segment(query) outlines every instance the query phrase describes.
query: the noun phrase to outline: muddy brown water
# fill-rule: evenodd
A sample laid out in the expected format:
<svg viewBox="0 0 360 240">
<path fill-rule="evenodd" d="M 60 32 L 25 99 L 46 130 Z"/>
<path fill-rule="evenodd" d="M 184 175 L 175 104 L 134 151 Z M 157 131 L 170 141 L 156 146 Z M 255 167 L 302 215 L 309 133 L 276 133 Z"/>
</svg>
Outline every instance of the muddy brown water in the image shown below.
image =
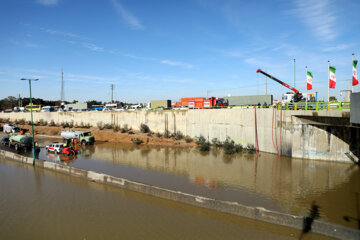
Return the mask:
<svg viewBox="0 0 360 240">
<path fill-rule="evenodd" d="M 175 240 L 180 239 L 281 239 L 298 239 L 301 233 L 297 230 L 264 223 L 190 206 L 108 186 L 61 174 L 19 163 L 0 159 L 0 239 L 90 239 L 152 239 L 156 240 L 169 239 Z M 309 233 L 304 239 L 331 239 Z"/>
<path fill-rule="evenodd" d="M 310 206 L 314 201 L 320 208 L 321 219 L 350 227 L 357 228 L 357 224 L 355 220 L 345 221 L 344 217 L 358 218 L 360 202 L 358 195 L 360 190 L 360 174 L 359 167 L 351 164 L 312 160 L 294 159 L 263 153 L 258 155 L 252 154 L 243 154 L 227 155 L 220 149 L 213 149 L 207 153 L 202 153 L 196 148 L 166 148 L 114 143 L 97 142 L 94 146 L 78 147 L 79 154 L 74 157 L 67 157 L 60 154 L 49 153 L 42 149 L 40 153 L 40 159 L 47 160 L 128 179 L 134 181 L 169 189 L 227 201 L 235 201 L 248 206 L 258 206 L 273 210 L 304 216 L 308 215 Z M 52 138 L 44 138 L 38 137 L 39 144 L 44 146 L 56 140 Z"/>
</svg>

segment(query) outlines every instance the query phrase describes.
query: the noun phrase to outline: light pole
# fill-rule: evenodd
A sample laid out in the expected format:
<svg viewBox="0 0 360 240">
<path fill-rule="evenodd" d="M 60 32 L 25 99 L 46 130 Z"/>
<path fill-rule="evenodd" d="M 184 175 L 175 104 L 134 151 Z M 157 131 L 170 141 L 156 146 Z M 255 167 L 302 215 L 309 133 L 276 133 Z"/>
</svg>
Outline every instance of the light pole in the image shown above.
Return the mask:
<svg viewBox="0 0 360 240">
<path fill-rule="evenodd" d="M 35 166 L 36 157 L 35 154 L 35 142 L 34 135 L 33 118 L 32 110 L 33 106 L 32 101 L 31 84 L 31 81 L 37 81 L 40 79 L 30 79 L 22 78 L 19 80 L 27 80 L 29 81 L 30 97 L 30 104 L 31 120 L 32 131 L 33 145 L 32 143 L 33 147 L 33 166 Z"/>
</svg>

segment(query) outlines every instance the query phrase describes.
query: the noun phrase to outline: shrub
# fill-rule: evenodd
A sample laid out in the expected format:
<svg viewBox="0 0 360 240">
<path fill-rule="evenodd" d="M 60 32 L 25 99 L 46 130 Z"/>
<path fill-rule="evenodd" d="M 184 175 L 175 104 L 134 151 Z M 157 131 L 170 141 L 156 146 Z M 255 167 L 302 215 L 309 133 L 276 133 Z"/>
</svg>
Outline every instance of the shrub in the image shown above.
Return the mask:
<svg viewBox="0 0 360 240">
<path fill-rule="evenodd" d="M 162 134 L 158 132 L 157 131 L 156 136 L 159 138 L 163 137 L 162 136 Z"/>
<path fill-rule="evenodd" d="M 49 124 L 49 126 L 55 126 L 55 123 L 52 119 Z"/>
<path fill-rule="evenodd" d="M 205 151 L 209 151 L 210 149 L 210 143 L 206 141 L 202 143 L 201 143 L 200 147 L 200 151 L 205 152 Z"/>
<path fill-rule="evenodd" d="M 164 137 L 167 138 L 171 137 L 170 136 L 170 134 L 168 130 L 167 129 L 164 133 Z"/>
<path fill-rule="evenodd" d="M 70 127 L 70 124 L 67 122 L 62 122 L 61 125 L 64 129 L 65 128 Z"/>
<path fill-rule="evenodd" d="M 206 141 L 206 140 L 204 136 L 200 135 L 200 137 L 195 137 L 195 143 L 198 145 L 202 145 L 207 142 Z"/>
<path fill-rule="evenodd" d="M 113 125 L 111 124 L 104 124 L 104 128 L 107 129 L 112 129 L 113 127 Z"/>
<path fill-rule="evenodd" d="M 140 131 L 144 133 L 149 133 L 150 132 L 150 128 L 145 124 L 141 124 L 140 127 Z"/>
<path fill-rule="evenodd" d="M 226 154 L 233 154 L 239 152 L 240 152 L 244 149 L 243 148 L 241 144 L 235 144 L 235 142 L 228 137 L 223 144 L 223 147 Z"/>
<path fill-rule="evenodd" d="M 177 131 L 175 135 L 175 139 L 178 140 L 180 140 L 184 137 L 181 131 Z"/>
<path fill-rule="evenodd" d="M 133 144 L 139 145 L 144 142 L 140 139 L 138 138 L 133 138 L 130 140 L 134 143 Z"/>
<path fill-rule="evenodd" d="M 40 119 L 39 124 L 39 125 L 44 126 L 48 125 L 47 124 L 47 121 L 43 120 L 45 119 Z"/>
<path fill-rule="evenodd" d="M 212 145 L 216 146 L 217 147 L 223 146 L 222 145 L 221 141 L 217 138 L 213 138 L 212 141 Z"/>
<path fill-rule="evenodd" d="M 185 138 L 185 142 L 188 143 L 192 142 L 193 140 L 190 136 L 186 136 Z"/>
<path fill-rule="evenodd" d="M 120 129 L 121 128 L 117 125 L 113 127 L 113 131 L 116 132 L 118 132 Z"/>
<path fill-rule="evenodd" d="M 247 152 L 252 153 L 256 152 L 255 151 L 255 146 L 252 144 L 248 143 L 246 148 Z"/>
</svg>

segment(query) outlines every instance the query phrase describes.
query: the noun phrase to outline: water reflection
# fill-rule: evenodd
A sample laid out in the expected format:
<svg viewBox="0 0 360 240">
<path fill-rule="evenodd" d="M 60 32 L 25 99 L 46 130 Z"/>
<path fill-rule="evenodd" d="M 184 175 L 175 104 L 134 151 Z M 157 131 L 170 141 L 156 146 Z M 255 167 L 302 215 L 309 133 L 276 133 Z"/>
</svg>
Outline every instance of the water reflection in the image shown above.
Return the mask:
<svg viewBox="0 0 360 240">
<path fill-rule="evenodd" d="M 360 188 L 360 179 L 359 168 L 354 165 L 324 161 L 317 161 L 288 158 L 266 153 L 254 154 L 243 154 L 227 155 L 220 149 L 213 149 L 207 153 L 201 153 L 197 148 L 167 148 L 143 146 L 136 146 L 132 144 L 98 143 L 93 146 L 78 147 L 79 154 L 67 163 L 71 165 L 82 168 L 101 172 L 135 181 L 179 191 L 210 197 L 222 200 L 234 201 L 251 206 L 260 206 L 271 209 L 287 212 L 304 216 L 308 214 L 312 201 L 316 201 L 320 207 L 320 217 L 326 220 L 350 226 L 357 227 L 354 221 L 345 222 L 343 216 L 353 216 L 356 211 L 356 204 L 355 194 Z M 41 153 L 40 158 L 58 161 L 59 156 Z"/>
</svg>

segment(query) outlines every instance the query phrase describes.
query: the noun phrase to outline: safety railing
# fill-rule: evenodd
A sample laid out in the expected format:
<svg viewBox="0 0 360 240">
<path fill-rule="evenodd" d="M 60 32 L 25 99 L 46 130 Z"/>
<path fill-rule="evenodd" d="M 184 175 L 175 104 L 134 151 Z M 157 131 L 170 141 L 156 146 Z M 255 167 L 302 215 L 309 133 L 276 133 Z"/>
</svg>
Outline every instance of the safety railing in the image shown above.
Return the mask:
<svg viewBox="0 0 360 240">
<path fill-rule="evenodd" d="M 344 109 L 350 109 L 350 102 L 304 102 L 300 102 L 298 103 L 282 103 L 277 105 L 278 110 L 279 109 L 288 110 L 337 110 L 341 111 Z"/>
</svg>

